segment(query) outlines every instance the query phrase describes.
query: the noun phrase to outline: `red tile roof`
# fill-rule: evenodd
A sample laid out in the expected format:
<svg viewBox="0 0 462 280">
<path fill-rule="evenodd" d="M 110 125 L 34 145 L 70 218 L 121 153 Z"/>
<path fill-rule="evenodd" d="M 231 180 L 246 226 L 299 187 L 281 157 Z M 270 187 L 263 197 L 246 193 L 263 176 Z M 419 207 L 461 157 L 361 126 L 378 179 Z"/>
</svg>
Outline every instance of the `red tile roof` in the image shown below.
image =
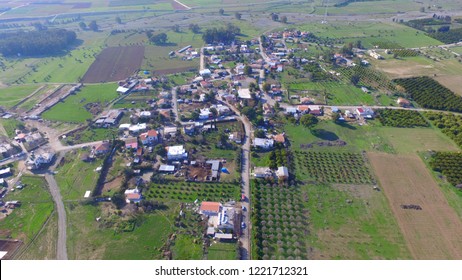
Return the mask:
<svg viewBox="0 0 462 280">
<path fill-rule="evenodd" d="M 200 209 L 201 211 L 216 212 L 218 213 L 220 210 L 221 204 L 218 202 L 209 202 L 205 201 L 201 203 Z"/>
</svg>

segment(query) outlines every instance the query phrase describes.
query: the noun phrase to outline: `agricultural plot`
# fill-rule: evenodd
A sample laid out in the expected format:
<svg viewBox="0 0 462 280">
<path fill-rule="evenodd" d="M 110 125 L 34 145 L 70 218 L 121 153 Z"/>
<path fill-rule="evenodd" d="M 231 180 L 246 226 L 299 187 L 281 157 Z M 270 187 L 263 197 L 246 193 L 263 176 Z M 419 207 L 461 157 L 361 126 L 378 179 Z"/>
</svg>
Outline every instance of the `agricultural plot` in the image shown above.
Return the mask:
<svg viewBox="0 0 462 280">
<path fill-rule="evenodd" d="M 458 132 L 462 125 L 462 116 L 459 115 L 430 112 L 424 112 L 424 116 L 428 118 L 432 124 L 441 130 L 445 134 L 450 138 L 460 147 L 462 147 L 462 134 Z"/>
<path fill-rule="evenodd" d="M 297 92 L 301 92 L 302 97 L 304 95 L 303 92 L 308 92 L 307 96 L 312 96 L 323 101 L 324 103 L 324 96 L 328 97 L 327 98 L 327 103 L 330 105 L 362 105 L 360 104 L 369 105 L 373 105 L 374 101 L 373 97 L 369 94 L 365 93 L 360 89 L 352 85 L 335 82 L 319 82 L 315 83 L 303 83 L 289 84 L 288 87 L 291 93 L 296 90 Z"/>
<path fill-rule="evenodd" d="M 223 201 L 238 200 L 240 196 L 239 184 L 221 183 L 196 183 L 167 181 L 167 182 L 161 184 L 155 183 L 151 183 L 144 193 L 144 195 L 148 198 L 161 201 L 169 201 L 192 202 L 198 199 L 202 201 Z"/>
<path fill-rule="evenodd" d="M 394 151 L 399 154 L 415 153 L 421 151 L 433 150 L 440 151 L 458 151 L 458 148 L 450 138 L 433 128 L 406 128 L 384 127 L 380 129 L 381 134 L 385 137 L 392 146 Z"/>
<path fill-rule="evenodd" d="M 305 211 L 309 211 L 310 233 L 306 237 L 312 250 L 309 259 L 386 259 L 390 260 L 405 259 L 410 259 L 411 257 L 397 223 L 388 205 L 385 195 L 381 192 L 373 190 L 372 186 L 362 185 L 305 185 L 300 188 L 301 196 L 306 198 L 303 203 Z"/>
<path fill-rule="evenodd" d="M 13 238 L 22 240 L 27 245 L 33 241 L 51 215 L 54 209 L 54 204 L 50 194 L 47 189 L 46 181 L 42 177 L 30 176 L 22 176 L 21 181 L 25 187 L 21 190 L 10 191 L 6 199 L 10 201 L 16 200 L 21 202 L 21 206 L 15 209 L 6 217 L 0 220 L 0 232 L 5 235 L 1 237 L 4 238 L 10 236 Z"/>
<path fill-rule="evenodd" d="M 430 161 L 430 165 L 434 171 L 442 173 L 446 178 L 449 183 L 460 188 L 462 187 L 462 155 L 460 152 L 456 153 L 452 152 L 436 152 L 432 157 Z"/>
<path fill-rule="evenodd" d="M 386 196 L 413 258 L 418 259 L 462 259 L 462 237 L 459 233 L 462 229 L 462 223 L 454 209 L 449 206 L 446 199 L 424 164 L 417 155 L 393 155 L 378 153 L 368 153 L 368 156 Z M 405 205 L 414 205 L 419 206 L 421 210 L 415 209 L 406 209 Z"/>
<path fill-rule="evenodd" d="M 183 234 L 177 236 L 173 242 L 172 251 L 172 258 L 175 260 L 198 260 L 202 259 L 203 254 L 201 245 L 194 236 Z"/>
<path fill-rule="evenodd" d="M 295 158 L 297 169 L 296 173 L 299 178 L 305 180 L 314 180 L 318 182 L 329 183 L 358 184 L 373 184 L 375 180 L 371 174 L 369 169 L 367 166 L 363 155 L 356 153 L 340 153 L 318 152 L 303 152 L 297 151 L 295 154 Z"/>
<path fill-rule="evenodd" d="M 416 111 L 400 110 L 384 109 L 375 111 L 378 115 L 377 117 L 384 126 L 401 127 L 428 127 L 429 123 L 424 119 L 420 113 Z"/>
<path fill-rule="evenodd" d="M 25 98 L 33 93 L 41 87 L 37 85 L 21 85 L 19 86 L 13 86 L 5 88 L 0 88 L 0 106 L 5 108 L 8 109 L 14 106 L 20 102 Z"/>
<path fill-rule="evenodd" d="M 169 52 L 178 50 L 181 47 L 177 46 L 169 47 L 165 47 L 149 45 L 145 47 L 145 53 L 141 68 L 149 71 L 155 75 L 163 75 L 177 73 L 191 70 L 192 69 L 197 70 L 199 65 L 199 59 L 191 60 L 182 60 L 179 58 L 169 58 Z M 187 43 L 184 44 L 188 45 Z"/>
<path fill-rule="evenodd" d="M 139 70 L 144 56 L 144 46 L 128 46 L 126 47 L 110 47 L 103 50 L 97 57 L 83 77 L 81 82 L 88 83 L 99 83 L 123 80 L 129 77 Z"/>
<path fill-rule="evenodd" d="M 43 113 L 42 117 L 47 120 L 77 123 L 83 123 L 85 120 L 93 118 L 96 114 L 100 113 L 108 104 L 118 96 L 116 91 L 117 85 L 114 83 L 105 84 L 85 85 L 82 89 L 75 94 L 68 97 L 61 103 L 59 103 Z"/>
<path fill-rule="evenodd" d="M 451 91 L 434 80 L 428 77 L 419 77 L 415 78 L 407 78 L 394 80 L 395 83 L 403 87 L 418 104 L 425 108 L 441 110 L 447 110 L 455 112 L 462 112 L 462 97 L 456 95 Z"/>
<path fill-rule="evenodd" d="M 98 204 L 91 204 L 75 202 L 65 202 L 65 206 L 67 210 L 68 225 L 67 230 L 68 237 L 67 242 L 68 253 L 69 259 L 84 259 L 88 260 L 99 259 L 124 260 L 131 259 L 136 260 L 159 259 L 163 259 L 161 249 L 167 241 L 169 236 L 173 233 L 173 226 L 174 210 L 168 207 L 164 210 L 156 210 L 150 213 L 139 215 L 128 210 L 123 210 L 121 216 L 117 215 L 117 210 L 110 202 Z M 102 218 L 98 223 L 95 218 Z"/>
<path fill-rule="evenodd" d="M 208 249 L 207 258 L 209 260 L 234 260 L 238 259 L 238 247 L 236 243 L 223 243 L 219 242 L 221 243 L 216 243 L 211 245 Z"/>
<path fill-rule="evenodd" d="M 286 259 L 308 259 L 308 249 L 306 239 L 309 232 L 306 213 L 303 209 L 302 199 L 307 199 L 307 197 L 302 198 L 299 192 L 299 188 L 294 186 L 286 187 L 282 187 L 275 184 L 268 183 L 263 180 L 252 180 L 252 192 L 253 204 L 252 219 L 254 227 L 253 240 L 255 245 L 251 247 L 254 250 L 253 257 L 259 259 L 267 260 Z"/>
<path fill-rule="evenodd" d="M 359 77 L 359 81 L 358 85 L 367 86 L 365 87 L 382 90 L 386 92 L 393 91 L 395 90 L 395 86 L 385 74 L 379 70 L 375 69 L 371 67 L 367 67 L 359 65 L 352 67 L 343 67 L 335 68 L 334 71 L 341 74 L 341 79 L 342 77 L 345 82 L 349 82 L 353 76 Z"/>
</svg>

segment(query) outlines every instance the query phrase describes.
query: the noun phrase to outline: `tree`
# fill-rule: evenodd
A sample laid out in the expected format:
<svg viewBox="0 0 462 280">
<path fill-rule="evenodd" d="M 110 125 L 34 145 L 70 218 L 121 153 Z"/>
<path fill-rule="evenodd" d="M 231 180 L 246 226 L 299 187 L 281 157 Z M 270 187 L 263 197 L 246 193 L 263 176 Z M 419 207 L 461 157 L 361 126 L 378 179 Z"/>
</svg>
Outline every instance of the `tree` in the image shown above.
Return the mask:
<svg viewBox="0 0 462 280">
<path fill-rule="evenodd" d="M 252 121 L 253 120 L 255 120 L 257 114 L 256 113 L 255 109 L 251 107 L 245 106 L 246 107 L 242 108 L 241 112 L 246 116 L 247 116 L 248 119 Z"/>
<path fill-rule="evenodd" d="M 314 116 L 310 114 L 304 114 L 300 119 L 300 123 L 304 126 L 308 128 L 311 128 L 318 123 L 318 119 Z"/>
<path fill-rule="evenodd" d="M 196 34 L 200 32 L 200 28 L 198 24 L 194 24 L 192 22 L 189 26 L 189 28 L 192 32 Z"/>
<path fill-rule="evenodd" d="M 359 82 L 360 80 L 360 76 L 356 74 L 355 74 L 351 76 L 350 80 L 352 83 L 353 84 L 356 86 Z"/>
<path fill-rule="evenodd" d="M 282 16 L 281 18 L 281 22 L 287 24 L 288 18 L 287 20 L 287 16 Z"/>
<path fill-rule="evenodd" d="M 258 138 L 266 138 L 266 134 L 263 130 L 259 129 L 257 129 L 254 134 L 255 137 Z"/>
<path fill-rule="evenodd" d="M 239 20 L 242 18 L 242 14 L 238 12 L 235 13 L 235 18 Z"/>
<path fill-rule="evenodd" d="M 214 119 L 218 116 L 218 112 L 216 108 L 210 108 L 210 110 L 209 110 L 212 115 Z"/>
<path fill-rule="evenodd" d="M 122 24 L 122 22 L 121 18 L 117 16 L 115 19 L 115 22 L 118 24 Z"/>
<path fill-rule="evenodd" d="M 246 65 L 243 70 L 244 74 L 248 76 L 250 76 L 252 73 L 252 68 L 248 65 Z"/>
<path fill-rule="evenodd" d="M 90 27 L 88 28 L 95 32 L 99 30 L 99 27 L 96 21 L 94 20 L 93 20 L 89 23 L 88 27 Z"/>
<path fill-rule="evenodd" d="M 175 24 L 172 28 L 173 31 L 179 33 L 181 30 L 179 25 L 177 24 Z"/>
<path fill-rule="evenodd" d="M 84 23 L 83 21 L 79 23 L 79 26 L 82 30 L 86 30 L 87 28 L 87 24 L 86 26 L 85 21 Z"/>
<path fill-rule="evenodd" d="M 124 195 L 118 192 L 117 192 L 113 194 L 111 198 L 111 202 L 118 208 L 116 209 L 120 209 L 125 206 L 126 203 Z"/>
<path fill-rule="evenodd" d="M 271 85 L 268 83 L 264 83 L 262 87 L 265 92 L 267 92 L 271 90 Z"/>
<path fill-rule="evenodd" d="M 161 33 L 154 35 L 149 31 L 147 34 L 150 41 L 157 45 L 162 45 L 166 43 L 168 39 L 167 34 L 162 32 L 163 33 Z"/>
<path fill-rule="evenodd" d="M 280 103 L 276 101 L 274 105 L 274 108 L 276 112 L 280 110 L 281 109 L 280 104 Z"/>
<path fill-rule="evenodd" d="M 222 8 L 219 9 L 219 14 L 222 15 L 224 15 L 224 9 Z"/>
<path fill-rule="evenodd" d="M 193 120 L 197 120 L 199 117 L 199 113 L 195 111 L 194 110 L 191 114 L 191 119 Z"/>
<path fill-rule="evenodd" d="M 278 21 L 279 19 L 279 15 L 275 13 L 271 13 L 271 19 L 274 21 Z"/>
<path fill-rule="evenodd" d="M 161 145 L 157 145 L 154 150 L 154 152 L 158 155 L 162 157 L 165 157 L 167 154 L 167 152 L 165 148 Z"/>
<path fill-rule="evenodd" d="M 331 116 L 333 121 L 336 122 L 337 122 L 338 118 L 339 120 L 340 114 L 337 112 L 333 112 Z"/>
</svg>

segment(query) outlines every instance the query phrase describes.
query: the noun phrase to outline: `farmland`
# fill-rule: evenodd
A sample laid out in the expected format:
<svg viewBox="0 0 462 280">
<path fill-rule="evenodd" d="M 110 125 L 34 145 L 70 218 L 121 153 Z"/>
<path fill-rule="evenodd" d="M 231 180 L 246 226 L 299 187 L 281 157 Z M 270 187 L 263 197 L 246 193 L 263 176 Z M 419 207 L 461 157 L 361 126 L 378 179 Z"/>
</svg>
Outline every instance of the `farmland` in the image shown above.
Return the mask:
<svg viewBox="0 0 462 280">
<path fill-rule="evenodd" d="M 215 243 L 217 244 L 212 244 L 208 249 L 207 259 L 210 260 L 236 260 L 237 258 L 237 247 L 235 243 Z"/>
<path fill-rule="evenodd" d="M 7 108 L 10 108 L 14 106 L 26 97 L 30 95 L 40 87 L 37 85 L 32 85 L 34 84 L 30 85 L 26 85 L 16 86 L 5 88 L 0 88 L 0 106 Z"/>
<path fill-rule="evenodd" d="M 400 110 L 383 109 L 377 111 L 378 115 L 378 118 L 382 124 L 386 126 L 399 127 L 417 127 L 415 126 L 427 127 L 429 126 L 428 122 L 422 117 L 419 112 L 414 111 Z"/>
<path fill-rule="evenodd" d="M 47 189 L 47 184 L 43 178 L 34 176 L 22 176 L 22 183 L 26 186 L 21 190 L 16 190 L 10 193 L 7 197 L 8 200 L 17 200 L 21 202 L 21 206 L 17 208 L 9 215 L 0 221 L 0 231 L 8 234 L 2 238 L 9 236 L 22 240 L 27 245 L 33 241 L 51 215 L 54 209 L 54 205 L 50 194 Z"/>
<path fill-rule="evenodd" d="M 434 171 L 441 172 L 446 178 L 448 182 L 455 186 L 462 186 L 462 153 L 440 152 L 436 152 L 432 157 L 430 161 L 430 165 Z"/>
<path fill-rule="evenodd" d="M 295 152 L 295 156 L 297 165 L 297 174 L 301 179 L 308 180 L 314 180 L 318 182 L 331 183 L 356 184 L 371 184 L 374 180 L 366 164 L 365 160 L 361 154 L 351 153 L 306 152 L 305 152 Z"/>
<path fill-rule="evenodd" d="M 406 90 L 417 103 L 423 107 L 432 109 L 453 111 L 456 112 L 462 112 L 462 97 L 456 95 L 451 91 L 440 84 L 436 81 L 428 77 L 420 77 L 416 78 L 396 79 L 394 82 L 406 89 Z"/>
<path fill-rule="evenodd" d="M 462 135 L 458 131 L 462 125 L 462 118 L 460 115 L 448 114 L 430 112 L 426 112 L 424 115 L 428 118 L 433 125 L 440 129 L 445 134 L 455 142 L 460 147 L 462 147 Z"/>
<path fill-rule="evenodd" d="M 117 85 L 113 83 L 104 84 L 86 85 L 77 93 L 68 97 L 61 103 L 59 103 L 43 113 L 42 117 L 49 120 L 56 121 L 79 123 L 83 123 L 87 119 L 91 119 L 94 115 L 87 110 L 85 106 L 93 105 L 99 108 L 98 111 L 101 111 L 103 107 L 108 105 L 110 101 L 114 100 L 118 95 L 116 91 Z"/>
<path fill-rule="evenodd" d="M 144 46 L 132 46 L 130 47 L 112 47 L 104 49 L 96 58 L 96 59 L 82 78 L 82 82 L 87 83 L 99 83 L 123 80 L 135 73 L 135 71 L 139 70 L 144 56 Z"/>
<path fill-rule="evenodd" d="M 390 155 L 379 153 L 369 153 L 368 156 L 383 189 L 389 201 L 390 206 L 397 220 L 413 258 L 418 259 L 461 259 L 461 236 L 457 233 L 462 230 L 462 223 L 453 208 L 449 206 L 447 200 L 418 156 L 414 155 L 403 156 L 399 155 Z M 419 205 L 423 210 L 403 209 L 402 205 L 411 205 Z"/>
</svg>

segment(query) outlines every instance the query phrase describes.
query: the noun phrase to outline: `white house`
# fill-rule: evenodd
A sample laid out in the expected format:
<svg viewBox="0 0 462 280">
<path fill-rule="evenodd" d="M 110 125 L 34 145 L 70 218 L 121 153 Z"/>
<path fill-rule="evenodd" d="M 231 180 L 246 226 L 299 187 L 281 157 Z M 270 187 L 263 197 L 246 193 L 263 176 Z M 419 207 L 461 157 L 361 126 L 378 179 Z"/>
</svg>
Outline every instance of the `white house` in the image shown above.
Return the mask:
<svg viewBox="0 0 462 280">
<path fill-rule="evenodd" d="M 188 157 L 188 154 L 184 148 L 184 146 L 183 145 L 179 145 L 177 146 L 170 146 L 166 147 L 167 151 L 167 156 L 168 160 L 180 160 L 184 159 Z"/>
<path fill-rule="evenodd" d="M 129 189 L 124 192 L 126 200 L 126 203 L 136 203 L 141 201 L 142 200 L 142 196 L 140 192 L 137 188 L 133 189 Z"/>
<path fill-rule="evenodd" d="M 200 71 L 199 70 L 199 74 L 203 77 L 207 77 L 211 75 L 211 71 L 208 69 L 204 69 Z"/>
<path fill-rule="evenodd" d="M 279 178 L 283 178 L 284 179 L 288 178 L 289 175 L 288 168 L 284 166 L 281 166 L 280 168 L 279 166 L 276 172 L 276 176 Z"/>
<path fill-rule="evenodd" d="M 256 178 L 267 178 L 273 176 L 273 173 L 269 167 L 255 167 L 253 172 L 253 176 Z"/>
<path fill-rule="evenodd" d="M 146 123 L 139 123 L 141 124 L 131 125 L 129 128 L 130 133 L 137 134 L 141 132 L 146 130 L 147 126 Z"/>
<path fill-rule="evenodd" d="M 153 143 L 158 141 L 158 132 L 155 130 L 150 130 L 146 132 L 141 134 L 140 137 L 140 141 L 141 141 L 143 145 L 149 145 Z"/>
<path fill-rule="evenodd" d="M 213 202 L 203 201 L 199 209 L 199 213 L 208 216 L 218 216 L 218 215 L 221 211 L 222 207 L 221 203 L 217 202 Z"/>
<path fill-rule="evenodd" d="M 27 168 L 30 170 L 39 168 L 43 165 L 51 163 L 55 155 L 53 152 L 47 151 L 49 152 L 44 152 L 37 155 L 37 154 L 32 155 L 27 159 L 26 164 Z"/>
<path fill-rule="evenodd" d="M 372 119 L 374 115 L 374 111 L 370 108 L 364 107 L 360 107 L 356 109 L 357 114 L 362 117 Z"/>
<path fill-rule="evenodd" d="M 259 147 L 263 149 L 270 149 L 272 148 L 274 144 L 274 140 L 273 139 L 259 138 L 255 138 L 254 141 L 254 145 L 255 147 Z"/>
<path fill-rule="evenodd" d="M 244 99 L 251 99 L 250 89 L 248 88 L 241 88 L 238 90 L 238 94 L 239 98 Z"/>
</svg>

